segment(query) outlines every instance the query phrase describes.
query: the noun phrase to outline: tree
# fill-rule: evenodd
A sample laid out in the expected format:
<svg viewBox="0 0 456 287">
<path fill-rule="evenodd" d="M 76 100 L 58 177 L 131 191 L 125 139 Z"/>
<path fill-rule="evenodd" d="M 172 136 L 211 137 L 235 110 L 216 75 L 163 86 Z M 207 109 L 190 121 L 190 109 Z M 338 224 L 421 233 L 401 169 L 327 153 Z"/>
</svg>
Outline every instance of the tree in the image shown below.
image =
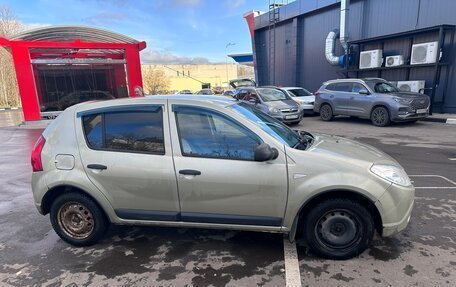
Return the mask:
<svg viewBox="0 0 456 287">
<path fill-rule="evenodd" d="M 169 87 L 170 82 L 169 79 L 162 70 L 158 69 L 154 69 L 150 66 L 145 66 L 142 71 L 143 81 L 143 86 L 146 94 L 150 94 L 155 95 L 160 93 L 164 93 Z"/>
<path fill-rule="evenodd" d="M 16 107 L 20 105 L 20 101 L 15 72 L 14 65 L 11 54 L 4 47 L 0 47 L 0 106 L 12 107 Z M 11 10 L 7 6 L 1 5 L 0 8 L 0 37 L 8 38 L 22 31 L 23 27 L 19 21 L 14 16 Z"/>
</svg>

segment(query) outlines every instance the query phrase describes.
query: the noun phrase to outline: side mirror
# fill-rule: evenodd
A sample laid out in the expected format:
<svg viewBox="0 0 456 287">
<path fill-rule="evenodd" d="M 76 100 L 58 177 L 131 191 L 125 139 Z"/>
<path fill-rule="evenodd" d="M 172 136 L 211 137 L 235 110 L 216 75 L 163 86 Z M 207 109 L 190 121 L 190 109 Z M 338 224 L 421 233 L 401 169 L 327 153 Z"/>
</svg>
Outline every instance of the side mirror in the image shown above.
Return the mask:
<svg viewBox="0 0 456 287">
<path fill-rule="evenodd" d="M 361 91 L 360 89 L 358 93 L 364 95 L 369 95 L 370 94 L 369 91 L 365 90 L 366 89 L 361 89 Z"/>
<path fill-rule="evenodd" d="M 255 150 L 254 153 L 254 160 L 260 162 L 262 162 L 272 160 L 277 158 L 279 154 L 277 149 L 275 148 L 271 148 L 268 144 L 264 143 L 258 145 Z"/>
</svg>

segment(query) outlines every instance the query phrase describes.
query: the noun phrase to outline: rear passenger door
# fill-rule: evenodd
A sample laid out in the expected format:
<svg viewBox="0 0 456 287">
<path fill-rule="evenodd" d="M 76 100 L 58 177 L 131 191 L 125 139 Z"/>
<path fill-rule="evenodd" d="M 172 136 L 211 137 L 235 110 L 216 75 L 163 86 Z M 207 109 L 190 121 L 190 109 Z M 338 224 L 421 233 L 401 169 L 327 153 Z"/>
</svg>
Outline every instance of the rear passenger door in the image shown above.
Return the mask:
<svg viewBox="0 0 456 287">
<path fill-rule="evenodd" d="M 340 82 L 334 83 L 328 85 L 325 89 L 330 91 L 329 94 L 330 94 L 329 98 L 333 105 L 334 113 L 340 115 L 347 115 L 349 111 L 349 100 L 351 96 L 352 87 L 352 83 L 348 82 Z"/>
<path fill-rule="evenodd" d="M 147 220 L 174 220 L 178 219 L 179 207 L 176 180 L 169 137 L 169 129 L 168 118 L 165 114 L 165 100 L 163 104 L 124 106 L 101 108 L 78 113 L 76 118 L 77 134 L 82 162 L 87 175 L 94 185 L 108 198 L 119 217 L 124 219 Z"/>
</svg>

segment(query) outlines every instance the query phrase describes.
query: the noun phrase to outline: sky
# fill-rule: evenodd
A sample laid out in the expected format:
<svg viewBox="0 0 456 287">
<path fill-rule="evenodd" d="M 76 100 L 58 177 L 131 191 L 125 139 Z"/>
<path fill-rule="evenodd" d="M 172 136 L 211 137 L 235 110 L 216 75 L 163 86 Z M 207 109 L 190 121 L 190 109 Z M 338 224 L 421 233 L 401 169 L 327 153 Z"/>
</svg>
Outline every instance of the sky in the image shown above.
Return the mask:
<svg viewBox="0 0 456 287">
<path fill-rule="evenodd" d="M 227 47 L 227 54 L 251 52 L 251 41 L 247 24 L 242 14 L 251 10 L 267 11 L 269 0 L 118 0 L 3 0 L 1 4 L 10 7 L 16 18 L 28 27 L 37 27 L 47 25 L 85 25 L 98 27 L 124 34 L 138 40 L 146 41 L 148 48 L 141 53 L 141 59 L 143 63 L 186 63 L 225 62 L 225 46 L 230 42 L 236 45 Z"/>
</svg>

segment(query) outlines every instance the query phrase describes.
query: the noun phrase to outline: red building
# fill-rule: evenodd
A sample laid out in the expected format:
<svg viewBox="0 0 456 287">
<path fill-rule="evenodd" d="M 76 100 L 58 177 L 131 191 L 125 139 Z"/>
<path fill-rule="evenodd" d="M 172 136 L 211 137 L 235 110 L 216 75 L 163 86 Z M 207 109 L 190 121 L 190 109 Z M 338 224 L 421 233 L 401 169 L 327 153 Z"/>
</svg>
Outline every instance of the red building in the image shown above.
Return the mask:
<svg viewBox="0 0 456 287">
<path fill-rule="evenodd" d="M 138 41 L 123 35 L 95 28 L 76 26 L 53 26 L 31 30 L 17 35 L 10 39 L 0 38 L 0 45 L 8 49 L 11 53 L 13 58 L 25 121 L 38 120 L 45 118 L 52 118 L 60 111 L 71 105 L 88 100 L 100 100 L 135 96 L 134 88 L 138 86 L 142 88 L 142 82 L 139 52 L 146 47 L 146 43 Z"/>
</svg>

